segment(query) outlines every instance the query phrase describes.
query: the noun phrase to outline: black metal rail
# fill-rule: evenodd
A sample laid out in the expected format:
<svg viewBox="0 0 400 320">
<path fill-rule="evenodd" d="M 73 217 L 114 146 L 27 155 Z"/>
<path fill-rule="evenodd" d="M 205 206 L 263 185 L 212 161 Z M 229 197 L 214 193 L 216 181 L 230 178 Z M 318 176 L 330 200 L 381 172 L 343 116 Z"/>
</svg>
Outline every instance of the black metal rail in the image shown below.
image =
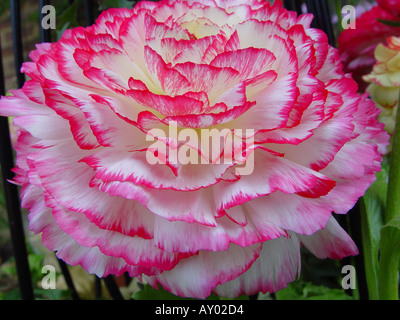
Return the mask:
<svg viewBox="0 0 400 320">
<path fill-rule="evenodd" d="M 11 170 L 14 168 L 14 159 L 9 131 L 8 119 L 4 117 L 0 117 L 0 160 L 4 185 L 4 189 L 8 219 L 10 229 L 12 246 L 15 259 L 18 279 L 22 299 L 26 300 L 30 300 L 34 299 L 32 282 L 27 255 L 27 249 L 25 241 L 25 237 L 20 207 L 19 194 L 17 186 L 7 181 L 13 179 L 14 175 Z M 11 14 L 13 45 L 15 61 L 15 68 L 18 87 L 22 87 L 25 80 L 24 76 L 19 69 L 22 63 L 22 45 L 21 28 L 20 9 L 19 0 L 11 1 Z M 5 86 L 2 61 L 2 58 L 0 54 L 0 94 L 5 95 Z"/>
</svg>

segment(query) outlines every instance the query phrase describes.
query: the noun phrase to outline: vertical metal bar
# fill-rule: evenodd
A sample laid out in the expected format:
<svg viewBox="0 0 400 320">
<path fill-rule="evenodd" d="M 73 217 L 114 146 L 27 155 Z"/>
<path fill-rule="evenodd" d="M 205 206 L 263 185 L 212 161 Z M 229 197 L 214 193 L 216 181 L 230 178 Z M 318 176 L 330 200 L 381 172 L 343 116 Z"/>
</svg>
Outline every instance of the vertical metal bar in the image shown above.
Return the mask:
<svg viewBox="0 0 400 320">
<path fill-rule="evenodd" d="M 99 277 L 95 276 L 95 299 L 99 299 L 101 296 L 102 295 L 101 280 Z"/>
<path fill-rule="evenodd" d="M 94 9 L 93 1 L 91 0 L 85 0 L 84 3 L 86 19 L 86 23 L 88 27 L 94 23 L 94 16 L 93 7 Z"/>
<path fill-rule="evenodd" d="M 295 6 L 294 5 L 293 0 L 283 0 L 284 7 L 288 10 L 295 10 Z"/>
<path fill-rule="evenodd" d="M 130 273 L 126 272 L 124 273 L 124 277 L 126 285 L 127 286 L 129 286 L 130 282 L 131 284 L 132 279 L 129 274 Z"/>
<path fill-rule="evenodd" d="M 295 1 L 295 7 L 298 14 L 302 14 L 303 12 L 302 7 L 304 3 L 304 1 L 297 0 L 293 0 Z"/>
<path fill-rule="evenodd" d="M 46 14 L 46 12 L 42 12 L 43 7 L 50 5 L 51 0 L 39 0 L 39 20 L 40 38 L 41 42 L 51 42 L 51 29 L 44 29 L 42 26 L 42 21 Z"/>
<path fill-rule="evenodd" d="M 0 161 L 6 201 L 8 220 L 11 236 L 11 240 L 15 259 L 20 292 L 22 300 L 33 300 L 34 298 L 32 282 L 27 255 L 27 251 L 23 225 L 20 208 L 19 196 L 17 186 L 8 182 L 7 180 L 13 179 L 14 176 L 11 170 L 14 166 L 13 159 L 13 154 L 9 131 L 8 118 L 6 117 L 0 117 Z M 1 53 L 0 55 L 0 95 L 4 95 L 5 91 L 3 67 Z M 0 40 L 0 54 L 1 52 L 1 38 Z"/>
<path fill-rule="evenodd" d="M 347 232 L 350 230 L 349 215 L 347 214 L 333 214 L 335 218 L 341 227 Z M 352 265 L 353 263 L 353 256 L 347 256 L 343 258 L 342 258 L 339 263 L 341 268 L 348 265 Z M 344 290 L 349 296 L 353 296 L 353 289 L 349 288 Z M 356 274 L 357 278 L 358 274 Z"/>
<path fill-rule="evenodd" d="M 354 257 L 355 268 L 357 271 L 356 275 L 357 279 L 357 287 L 360 300 L 368 300 L 369 295 L 368 290 L 365 270 L 364 259 L 364 255 L 362 242 L 361 219 L 361 214 L 360 205 L 358 201 L 355 206 L 347 213 L 349 222 L 348 231 L 350 232 L 351 236 L 359 251 L 358 255 Z"/>
<path fill-rule="evenodd" d="M 328 4 L 325 0 L 314 0 L 314 4 L 315 12 L 319 27 L 321 29 L 326 33 L 328 37 L 328 41 L 330 45 L 335 46 L 336 42 L 331 18 L 330 11 Z"/>
<path fill-rule="evenodd" d="M 303 2 L 302 0 L 283 0 L 284 6 L 286 9 L 290 10 L 295 11 L 299 14 L 303 13 L 302 12 L 302 8 Z"/>
<path fill-rule="evenodd" d="M 0 95 L 4 96 L 5 94 L 5 84 L 4 75 L 2 59 L 1 41 L 1 37 L 0 40 Z"/>
<path fill-rule="evenodd" d="M 318 27 L 318 24 L 316 15 L 316 11 L 315 9 L 313 0 L 306 0 L 306 4 L 308 13 L 312 13 L 314 16 L 314 18 L 311 24 L 311 27 L 316 28 Z"/>
<path fill-rule="evenodd" d="M 106 277 L 105 276 L 104 280 L 108 290 L 111 296 L 114 300 L 124 300 L 124 299 L 114 278 L 112 275 L 110 275 Z"/>
<path fill-rule="evenodd" d="M 17 80 L 17 84 L 20 89 L 25 81 L 25 76 L 20 70 L 23 60 L 23 51 L 22 40 L 21 25 L 20 4 L 20 0 L 10 0 L 11 19 L 12 29 L 12 33 L 14 56 L 14 61 L 15 69 Z"/>
<path fill-rule="evenodd" d="M 71 295 L 74 300 L 80 300 L 78 293 L 76 290 L 76 289 L 72 280 L 70 273 L 66 264 L 63 260 L 57 258 L 63 275 L 65 280 L 68 287 L 71 291 Z"/>
<path fill-rule="evenodd" d="M 328 37 L 328 41 L 332 46 L 336 46 L 336 41 L 333 28 L 330 12 L 329 6 L 325 0 L 306 0 L 306 4 L 307 6 L 308 12 L 314 15 L 313 23 L 312 21 L 311 27 L 318 28 L 322 30 L 326 33 Z"/>
</svg>

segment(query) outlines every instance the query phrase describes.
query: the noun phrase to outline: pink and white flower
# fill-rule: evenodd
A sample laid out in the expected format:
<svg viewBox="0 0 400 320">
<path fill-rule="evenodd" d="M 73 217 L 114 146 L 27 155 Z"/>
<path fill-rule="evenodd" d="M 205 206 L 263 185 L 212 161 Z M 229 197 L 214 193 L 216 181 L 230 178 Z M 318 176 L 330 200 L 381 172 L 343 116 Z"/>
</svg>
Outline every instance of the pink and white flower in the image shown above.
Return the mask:
<svg viewBox="0 0 400 320">
<path fill-rule="evenodd" d="M 79 265 L 100 277 L 127 272 L 155 286 L 159 284 L 176 295 L 205 298 L 212 292 L 228 297 L 280 290 L 300 274 L 300 247 L 305 246 L 318 257 L 336 259 L 357 253 L 357 247 L 332 216 L 332 212 L 345 214 L 375 179 L 389 138 L 376 119 L 379 111 L 366 95 L 358 95 L 356 82 L 343 73 L 337 50 L 328 45 L 326 34 L 310 27 L 312 15 L 299 15 L 283 8 L 281 2 L 230 0 L 166 0 L 158 2 L 140 1 L 133 10 L 113 9 L 104 11 L 93 26 L 67 30 L 58 42 L 39 44 L 22 69 L 31 79 L 19 90 L 0 100 L 0 115 L 15 117 L 14 123 L 18 128 L 16 182 L 22 186 L 22 205 L 29 210 L 30 229 L 35 233 L 42 233 L 42 242 L 70 265 Z M 243 161 L 228 163 L 182 164 L 159 152 L 154 153 L 161 163 L 149 164 L 145 155 L 154 142 L 145 138 L 155 127 L 167 133 L 170 120 L 182 128 L 205 129 L 254 130 L 254 144 L 242 150 L 242 160 L 254 156 L 254 172 L 248 175 L 238 175 L 236 169 Z M 171 148 L 183 147 L 178 142 L 166 136 L 157 140 Z"/>
</svg>

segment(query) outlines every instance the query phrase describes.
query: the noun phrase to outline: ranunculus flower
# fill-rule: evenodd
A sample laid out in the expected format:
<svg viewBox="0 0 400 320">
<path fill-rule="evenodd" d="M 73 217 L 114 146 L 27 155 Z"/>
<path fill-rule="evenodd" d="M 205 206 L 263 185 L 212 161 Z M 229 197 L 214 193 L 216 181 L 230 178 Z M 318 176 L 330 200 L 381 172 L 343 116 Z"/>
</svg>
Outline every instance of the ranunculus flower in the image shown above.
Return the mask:
<svg viewBox="0 0 400 320">
<path fill-rule="evenodd" d="M 16 148 L 18 155 L 15 181 L 22 185 L 22 205 L 29 210 L 30 229 L 42 235 L 43 243 L 69 264 L 83 266 L 88 272 L 103 276 L 127 272 L 155 286 L 159 284 L 176 295 L 205 298 L 212 292 L 228 297 L 279 290 L 295 279 L 300 271 L 300 247 L 304 246 L 320 258 L 340 258 L 358 253 L 356 246 L 332 216 L 332 212 L 345 214 L 374 180 L 389 137 L 377 120 L 379 111 L 366 95 L 358 95 L 356 83 L 343 73 L 337 50 L 328 45 L 327 37 L 322 31 L 310 28 L 312 15 L 298 15 L 284 9 L 281 2 L 249 1 L 180 0 L 176 1 L 139 2 L 133 10 L 113 9 L 102 13 L 93 26 L 66 31 L 58 43 L 39 44 L 22 70 L 32 79 L 0 102 L 1 115 L 13 116 L 20 132 Z M 223 138 L 231 137 L 231 144 L 211 145 L 212 153 L 191 135 L 188 143 L 178 138 L 181 133 L 200 133 L 212 129 Z M 178 159 L 182 147 L 193 158 L 199 157 L 205 161 L 183 163 Z M 250 160 L 254 162 L 251 172 L 239 173 Z"/>
<path fill-rule="evenodd" d="M 378 20 L 387 20 L 400 22 L 400 18 L 395 14 L 398 12 L 398 0 L 393 1 L 379 1 L 378 5 L 366 12 L 356 19 L 356 28 L 343 30 L 338 37 L 338 47 L 345 72 L 352 73 L 352 75 L 359 85 L 359 91 L 364 92 L 368 84 L 363 81 L 362 77 L 371 72 L 372 68 L 376 61 L 374 57 L 374 51 L 377 45 L 385 41 L 390 36 L 400 35 L 400 28 L 388 25 Z"/>
<path fill-rule="evenodd" d="M 371 97 L 382 111 L 379 117 L 380 121 L 385 124 L 385 128 L 391 135 L 394 131 L 395 125 L 395 118 L 397 111 L 400 83 L 400 37 L 389 37 L 387 40 L 387 45 L 383 44 L 379 44 L 376 48 L 375 53 L 375 57 L 377 62 L 374 66 L 372 72 L 368 75 L 364 76 L 364 80 L 370 83 L 366 90 L 370 93 Z"/>
</svg>

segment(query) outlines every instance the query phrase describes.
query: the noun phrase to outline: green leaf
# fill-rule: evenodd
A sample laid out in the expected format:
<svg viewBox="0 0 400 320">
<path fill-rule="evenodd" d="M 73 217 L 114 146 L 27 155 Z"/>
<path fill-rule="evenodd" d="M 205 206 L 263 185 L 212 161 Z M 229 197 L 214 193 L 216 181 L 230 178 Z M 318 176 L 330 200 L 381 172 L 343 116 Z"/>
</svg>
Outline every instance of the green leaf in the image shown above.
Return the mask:
<svg viewBox="0 0 400 320">
<path fill-rule="evenodd" d="M 0 188 L 0 206 L 4 208 L 6 208 L 6 202 L 4 193 L 3 188 Z"/>
<path fill-rule="evenodd" d="M 396 27 L 400 27 L 400 21 L 396 21 L 381 19 L 376 19 L 380 22 L 385 24 L 389 26 Z"/>
<path fill-rule="evenodd" d="M 70 6 L 57 17 L 57 25 L 61 27 L 57 28 L 58 32 L 57 36 L 60 37 L 60 32 L 61 30 L 65 31 L 65 29 L 79 26 L 79 23 L 77 19 L 78 15 L 78 11 L 81 0 L 75 0 Z"/>
<path fill-rule="evenodd" d="M 65 300 L 70 298 L 70 294 L 69 290 L 49 289 L 34 289 L 35 300 Z"/>
<path fill-rule="evenodd" d="M 19 300 L 21 299 L 20 290 L 19 288 L 15 288 L 15 289 L 9 291 L 5 293 L 4 294 L 1 298 L 1 300 Z"/>
<path fill-rule="evenodd" d="M 180 300 L 180 298 L 172 294 L 161 288 L 158 290 L 153 289 L 151 286 L 146 284 L 142 290 L 136 292 L 131 296 L 135 300 Z"/>
<path fill-rule="evenodd" d="M 213 294 L 205 300 L 219 300 L 217 299 L 222 300 L 248 300 L 250 299 L 249 296 L 245 295 L 242 295 L 236 298 L 227 298 L 219 297 Z"/>
<path fill-rule="evenodd" d="M 0 218 L 0 227 L 3 228 L 7 228 L 8 230 L 9 226 L 8 221 L 5 219 L 1 217 Z"/>
<path fill-rule="evenodd" d="M 289 284 L 286 288 L 281 290 L 276 293 L 277 300 L 352 300 L 353 298 L 345 293 L 343 289 L 334 289 L 323 286 L 316 286 L 309 282 L 301 281 L 297 281 Z"/>
<path fill-rule="evenodd" d="M 78 12 L 81 1 L 82 0 L 74 0 L 74 2 L 68 7 L 64 10 L 63 10 L 61 14 L 57 16 L 57 25 L 56 36 L 58 40 L 60 39 L 65 30 L 72 28 L 77 27 L 80 25 L 77 16 L 78 18 Z"/>
<path fill-rule="evenodd" d="M 70 28 L 70 22 L 66 22 L 66 23 L 56 30 L 56 34 L 57 40 L 60 40 L 63 34 L 66 30 Z"/>
<path fill-rule="evenodd" d="M 378 283 L 379 299 L 384 300 L 399 300 L 399 292 L 398 288 L 399 282 L 400 235 L 400 169 L 399 165 L 400 161 L 400 108 L 399 106 L 396 115 L 396 122 L 395 129 L 393 134 L 392 149 L 390 156 L 390 166 L 384 219 L 385 225 L 381 230 L 381 235 L 379 265 Z"/>
<path fill-rule="evenodd" d="M 381 237 L 385 236 L 381 241 L 381 246 L 385 245 L 390 246 L 390 250 L 392 251 L 393 255 L 396 253 L 400 253 L 400 216 L 397 216 L 394 218 L 381 228 Z"/>
<path fill-rule="evenodd" d="M 137 292 L 136 292 L 132 295 L 133 299 L 138 300 L 193 300 L 195 299 L 183 298 L 179 297 L 172 294 L 164 289 L 163 289 L 160 285 L 158 290 L 154 289 L 150 285 L 146 284 L 143 289 Z"/>
<path fill-rule="evenodd" d="M 103 0 L 100 6 L 100 10 L 104 10 L 110 8 L 125 8 L 129 9 L 133 8 L 134 4 L 134 2 L 126 0 Z"/>
<path fill-rule="evenodd" d="M 199 300 L 192 298 L 185 298 L 179 297 L 167 291 L 160 286 L 158 290 L 151 287 L 150 285 L 146 284 L 142 290 L 136 292 L 131 296 L 135 300 Z M 211 294 L 206 300 L 248 300 L 250 297 L 243 295 L 237 298 L 233 299 L 229 299 L 221 298 L 215 294 Z"/>
<path fill-rule="evenodd" d="M 383 218 L 386 202 L 387 184 L 389 168 L 387 159 L 385 158 L 382 164 L 381 171 L 377 175 L 377 179 L 366 192 L 361 203 L 361 220 L 362 240 L 366 277 L 369 294 L 370 299 L 377 299 L 378 285 L 378 271 L 379 267 L 378 256 L 380 241 L 380 234 L 383 223 Z"/>
</svg>

